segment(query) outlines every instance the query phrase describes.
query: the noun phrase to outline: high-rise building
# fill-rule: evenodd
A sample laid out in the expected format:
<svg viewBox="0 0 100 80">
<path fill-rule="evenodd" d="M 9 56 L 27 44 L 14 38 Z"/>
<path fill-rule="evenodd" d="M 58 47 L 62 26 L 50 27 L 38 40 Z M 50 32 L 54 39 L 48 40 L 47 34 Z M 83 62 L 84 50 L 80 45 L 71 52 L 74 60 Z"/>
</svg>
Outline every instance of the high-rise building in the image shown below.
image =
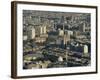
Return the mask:
<svg viewBox="0 0 100 80">
<path fill-rule="evenodd" d="M 46 26 L 40 26 L 40 34 L 46 34 Z"/>
<path fill-rule="evenodd" d="M 46 34 L 46 26 L 43 26 L 43 34 Z"/>
<path fill-rule="evenodd" d="M 83 23 L 83 32 L 85 32 L 85 29 L 86 25 L 87 24 Z"/>
<path fill-rule="evenodd" d="M 89 57 L 89 54 L 88 47 L 89 49 L 88 45 L 84 45 L 83 48 L 83 54 L 82 55 L 86 57 Z"/>
<path fill-rule="evenodd" d="M 80 35 L 82 33 L 79 31 L 73 31 L 73 36 L 76 37 Z"/>
<path fill-rule="evenodd" d="M 35 33 L 35 28 L 33 26 L 29 26 L 27 30 L 27 34 L 26 32 L 28 39 L 34 39 L 36 34 Z"/>
<path fill-rule="evenodd" d="M 71 36 L 72 34 L 73 36 L 73 31 L 69 30 L 66 31 L 67 35 Z"/>
<path fill-rule="evenodd" d="M 59 56 L 58 61 L 62 62 L 63 60 L 62 56 Z"/>
<path fill-rule="evenodd" d="M 65 34 L 64 37 L 63 43 L 64 45 L 67 44 L 67 36 Z"/>
<path fill-rule="evenodd" d="M 66 33 L 63 38 L 63 44 L 67 44 L 67 43 L 70 39 L 70 35 L 66 35 Z"/>
<path fill-rule="evenodd" d="M 87 54 L 88 52 L 88 46 L 86 45 L 84 45 L 84 54 Z"/>
<path fill-rule="evenodd" d="M 35 28 L 32 28 L 32 33 L 31 38 L 34 39 L 35 37 Z"/>
<path fill-rule="evenodd" d="M 79 28 L 80 33 L 81 32 L 85 32 L 86 23 L 82 23 L 81 27 L 80 25 Z"/>
<path fill-rule="evenodd" d="M 64 36 L 64 30 L 59 29 L 59 36 Z"/>
</svg>

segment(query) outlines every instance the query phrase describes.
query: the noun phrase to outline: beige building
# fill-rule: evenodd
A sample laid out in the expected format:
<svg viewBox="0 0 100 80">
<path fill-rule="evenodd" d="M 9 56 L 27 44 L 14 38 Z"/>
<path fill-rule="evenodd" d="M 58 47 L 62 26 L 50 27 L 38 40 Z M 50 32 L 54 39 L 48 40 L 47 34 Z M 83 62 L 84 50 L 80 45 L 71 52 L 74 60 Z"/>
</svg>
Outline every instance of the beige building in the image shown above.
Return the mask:
<svg viewBox="0 0 100 80">
<path fill-rule="evenodd" d="M 36 41 L 34 42 L 41 43 L 42 43 L 46 41 L 46 38 L 40 37 L 36 37 L 35 39 Z"/>
<path fill-rule="evenodd" d="M 70 40 L 70 36 L 68 35 L 64 35 L 63 38 L 63 43 L 64 45 L 68 43 L 67 42 Z"/>
<path fill-rule="evenodd" d="M 86 45 L 84 45 L 84 54 L 87 54 L 88 52 L 88 46 Z"/>
<path fill-rule="evenodd" d="M 59 36 L 64 36 L 64 30 L 59 29 Z"/>
<path fill-rule="evenodd" d="M 33 40 L 35 37 L 35 28 L 32 28 L 32 36 L 31 36 Z"/>
<path fill-rule="evenodd" d="M 46 34 L 46 26 L 44 25 L 42 26 L 40 26 L 40 32 L 39 30 L 40 34 Z"/>
</svg>

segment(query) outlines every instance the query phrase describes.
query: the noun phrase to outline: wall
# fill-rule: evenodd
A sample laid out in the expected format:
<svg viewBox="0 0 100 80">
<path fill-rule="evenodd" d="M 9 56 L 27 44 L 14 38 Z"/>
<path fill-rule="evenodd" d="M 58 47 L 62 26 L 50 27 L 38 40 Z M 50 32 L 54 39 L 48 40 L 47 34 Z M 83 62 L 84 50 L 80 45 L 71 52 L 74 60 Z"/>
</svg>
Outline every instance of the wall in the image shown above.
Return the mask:
<svg viewBox="0 0 100 80">
<path fill-rule="evenodd" d="M 15 79 L 11 79 L 10 76 L 10 71 L 11 59 L 10 61 L 11 57 L 11 10 L 10 12 L 11 8 L 10 9 L 11 5 L 11 0 L 0 0 L 0 80 L 13 80 Z M 84 75 L 67 76 L 53 77 L 47 78 L 49 77 L 41 78 L 33 78 L 35 79 L 32 78 L 28 80 L 56 80 L 54 79 L 59 80 L 100 80 L 100 70 L 99 68 L 99 72 L 98 74 Z M 59 3 L 70 4 L 89 5 L 98 5 L 99 11 L 100 9 L 100 0 L 30 0 L 33 1 L 48 2 L 55 3 Z M 98 42 L 99 40 L 98 45 L 100 44 L 100 36 L 98 39 Z M 100 17 L 98 16 L 99 21 L 97 22 L 100 22 Z M 100 26 L 99 28 L 98 26 L 98 30 L 99 30 L 100 30 Z M 100 54 L 98 54 L 98 58 L 99 56 L 100 58 Z M 98 64 L 98 67 L 100 67 L 100 64 Z M 98 31 L 98 34 L 100 34 L 100 32 Z M 100 52 L 100 49 L 99 51 L 98 53 Z M 100 59 L 98 60 L 99 62 L 100 60 Z M 99 12 L 98 15 L 100 12 L 100 10 Z M 100 24 L 98 25 L 99 27 Z M 97 47 L 99 48 L 99 46 Z M 23 78 L 22 80 L 24 80 Z"/>
</svg>

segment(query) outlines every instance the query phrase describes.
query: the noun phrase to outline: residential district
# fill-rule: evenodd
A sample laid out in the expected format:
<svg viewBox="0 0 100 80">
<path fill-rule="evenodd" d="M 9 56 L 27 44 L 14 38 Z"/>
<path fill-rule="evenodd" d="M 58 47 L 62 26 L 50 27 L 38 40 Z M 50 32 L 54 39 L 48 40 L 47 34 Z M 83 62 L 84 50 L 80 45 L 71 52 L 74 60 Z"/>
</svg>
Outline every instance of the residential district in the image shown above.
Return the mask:
<svg viewBox="0 0 100 80">
<path fill-rule="evenodd" d="M 53 68 L 72 67 L 77 67 L 90 66 L 91 64 L 91 25 L 91 21 L 90 17 L 91 17 L 89 13 L 78 13 L 58 12 L 40 11 L 23 10 L 23 69 L 32 69 L 49 68 Z"/>
</svg>

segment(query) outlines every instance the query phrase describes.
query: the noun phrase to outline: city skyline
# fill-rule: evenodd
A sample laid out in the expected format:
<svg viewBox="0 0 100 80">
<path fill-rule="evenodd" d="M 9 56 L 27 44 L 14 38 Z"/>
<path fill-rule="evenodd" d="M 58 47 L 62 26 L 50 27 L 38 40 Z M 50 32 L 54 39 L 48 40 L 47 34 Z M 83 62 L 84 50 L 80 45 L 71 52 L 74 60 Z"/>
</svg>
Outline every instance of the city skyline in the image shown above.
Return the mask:
<svg viewBox="0 0 100 80">
<path fill-rule="evenodd" d="M 25 69 L 44 68 L 52 68 L 57 67 L 55 68 L 64 67 L 70 67 L 83 66 L 87 66 L 91 65 L 91 14 L 89 13 L 80 13 L 62 12 L 43 11 L 26 10 L 23 10 L 23 57 L 23 68 Z"/>
</svg>

